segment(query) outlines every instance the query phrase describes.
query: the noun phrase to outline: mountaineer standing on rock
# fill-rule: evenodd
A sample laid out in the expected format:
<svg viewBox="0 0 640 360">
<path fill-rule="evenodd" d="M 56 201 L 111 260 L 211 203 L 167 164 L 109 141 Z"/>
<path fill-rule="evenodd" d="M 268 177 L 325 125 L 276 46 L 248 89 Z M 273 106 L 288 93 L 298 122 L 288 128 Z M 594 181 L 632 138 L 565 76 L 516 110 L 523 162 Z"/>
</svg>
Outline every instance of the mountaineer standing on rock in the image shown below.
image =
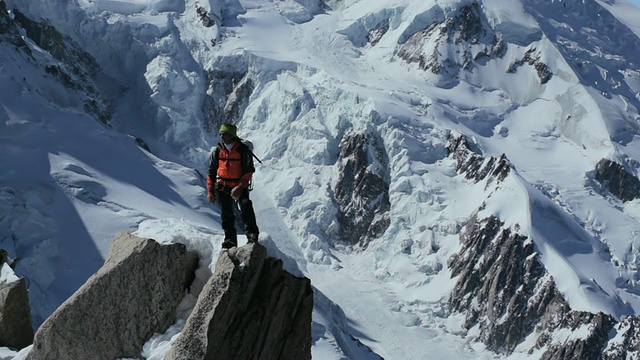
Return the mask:
<svg viewBox="0 0 640 360">
<path fill-rule="evenodd" d="M 208 201 L 214 204 L 218 199 L 221 209 L 222 227 L 225 233 L 225 238 L 222 244 L 223 249 L 237 247 L 237 234 L 235 226 L 235 218 L 233 208 L 235 201 L 239 204 L 245 232 L 249 243 L 254 243 L 258 241 L 259 230 L 257 226 L 254 210 L 249 195 L 249 187 L 255 168 L 253 162 L 253 154 L 250 148 L 237 137 L 237 129 L 235 125 L 226 123 L 221 126 L 219 133 L 222 140 L 211 154 L 207 179 Z"/>
</svg>

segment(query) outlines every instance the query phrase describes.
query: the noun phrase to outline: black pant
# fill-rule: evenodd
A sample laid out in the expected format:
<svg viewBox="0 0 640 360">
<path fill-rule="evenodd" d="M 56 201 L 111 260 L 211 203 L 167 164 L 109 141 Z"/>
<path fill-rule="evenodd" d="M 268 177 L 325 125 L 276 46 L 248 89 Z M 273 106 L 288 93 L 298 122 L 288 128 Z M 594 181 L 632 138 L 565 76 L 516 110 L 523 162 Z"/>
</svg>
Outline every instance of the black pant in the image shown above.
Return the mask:
<svg viewBox="0 0 640 360">
<path fill-rule="evenodd" d="M 220 187 L 218 191 L 219 202 L 221 207 L 221 213 L 222 227 L 225 233 L 225 239 L 237 244 L 237 231 L 235 226 L 234 201 L 230 194 L 231 194 L 231 188 L 227 187 Z M 241 216 L 244 226 L 245 234 L 253 233 L 258 235 L 259 231 L 256 222 L 255 215 L 251 200 L 249 198 L 249 190 L 245 188 L 237 202 L 240 204 Z"/>
</svg>

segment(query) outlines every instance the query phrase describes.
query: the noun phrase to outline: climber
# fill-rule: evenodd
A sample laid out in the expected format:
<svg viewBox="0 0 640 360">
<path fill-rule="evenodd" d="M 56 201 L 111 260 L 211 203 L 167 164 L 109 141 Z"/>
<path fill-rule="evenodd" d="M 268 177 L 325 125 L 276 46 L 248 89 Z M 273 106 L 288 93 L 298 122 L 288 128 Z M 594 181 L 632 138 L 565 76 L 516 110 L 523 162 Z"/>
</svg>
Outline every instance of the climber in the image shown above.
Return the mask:
<svg viewBox="0 0 640 360">
<path fill-rule="evenodd" d="M 207 179 L 208 201 L 215 204 L 217 199 L 221 208 L 222 227 L 226 236 L 221 247 L 228 249 L 237 246 L 237 234 L 235 226 L 234 205 L 235 200 L 239 205 L 244 226 L 244 230 L 249 243 L 257 243 L 259 232 L 252 203 L 249 197 L 250 183 L 255 170 L 253 162 L 253 152 L 237 136 L 237 129 L 235 125 L 228 123 L 224 123 L 218 132 L 222 140 L 211 154 Z"/>
</svg>

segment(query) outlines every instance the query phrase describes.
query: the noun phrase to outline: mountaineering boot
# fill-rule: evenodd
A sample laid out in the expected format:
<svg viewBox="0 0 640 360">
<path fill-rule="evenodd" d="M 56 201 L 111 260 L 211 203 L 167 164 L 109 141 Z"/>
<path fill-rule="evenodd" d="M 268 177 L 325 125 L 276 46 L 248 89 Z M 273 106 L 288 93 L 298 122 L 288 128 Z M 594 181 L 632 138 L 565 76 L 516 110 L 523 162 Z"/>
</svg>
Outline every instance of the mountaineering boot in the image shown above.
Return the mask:
<svg viewBox="0 0 640 360">
<path fill-rule="evenodd" d="M 250 244 L 253 243 L 257 243 L 258 241 L 258 233 L 248 233 L 247 235 L 246 233 L 248 243 Z"/>
<path fill-rule="evenodd" d="M 237 246 L 237 240 L 229 239 L 225 239 L 222 244 L 222 248 L 225 249 L 229 249 Z"/>
</svg>

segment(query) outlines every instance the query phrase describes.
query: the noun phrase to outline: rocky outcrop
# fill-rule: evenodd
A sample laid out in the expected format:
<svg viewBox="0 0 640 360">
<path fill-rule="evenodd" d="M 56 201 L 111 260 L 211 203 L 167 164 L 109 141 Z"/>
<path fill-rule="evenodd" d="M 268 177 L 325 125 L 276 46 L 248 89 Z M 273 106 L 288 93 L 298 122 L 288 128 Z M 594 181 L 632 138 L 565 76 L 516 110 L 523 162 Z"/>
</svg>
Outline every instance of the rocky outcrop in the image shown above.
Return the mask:
<svg viewBox="0 0 640 360">
<path fill-rule="evenodd" d="M 547 348 L 539 359 L 550 360 L 567 360 L 571 359 L 592 360 L 602 360 L 602 350 L 609 338 L 609 334 L 615 324 L 615 320 L 611 316 L 600 313 L 595 314 L 586 312 L 572 311 L 566 303 L 562 308 L 551 308 L 539 326 L 541 334 L 536 344 L 536 348 Z M 550 311 L 558 311 L 557 314 Z"/>
<path fill-rule="evenodd" d="M 397 55 L 409 63 L 417 63 L 422 70 L 428 70 L 435 74 L 448 73 L 452 78 L 457 77 L 461 69 L 469 69 L 477 62 L 483 59 L 493 57 L 502 57 L 505 51 L 505 43 L 492 28 L 479 2 L 464 2 L 457 11 L 449 13 L 442 21 L 438 20 L 428 25 L 422 30 L 408 37 L 400 46 Z M 447 47 L 456 47 L 448 51 Z"/>
<path fill-rule="evenodd" d="M 28 47 L 25 42 L 22 38 L 18 29 L 14 21 L 9 15 L 4 1 L 0 1 L 0 42 L 6 42 L 11 44 L 19 48 L 23 49 L 29 54 L 31 54 L 31 50 Z"/>
<path fill-rule="evenodd" d="M 212 118 L 206 119 L 205 126 L 207 131 L 217 131 L 220 125 L 224 122 L 232 122 L 236 119 L 241 118 L 247 105 L 254 86 L 251 78 L 248 72 L 234 72 L 227 69 L 213 69 L 206 72 L 209 83 L 207 91 L 207 95 L 203 100 L 203 114 L 208 114 Z M 240 62 L 240 59 L 234 59 Z"/>
<path fill-rule="evenodd" d="M 197 255 L 188 252 L 183 244 L 161 245 L 151 239 L 138 238 L 130 233 L 121 233 L 113 240 L 105 263 L 85 284 L 56 310 L 41 326 L 36 334 L 33 347 L 27 358 L 31 360 L 49 359 L 61 360 L 134 358 L 138 357 L 144 343 L 155 332 L 164 332 L 175 320 L 175 312 L 193 278 L 197 262 Z"/>
<path fill-rule="evenodd" d="M 640 40 L 635 31 L 621 22 L 619 17 L 606 10 L 606 3 L 592 0 L 576 1 L 546 1 L 534 0 L 527 3 L 526 7 L 535 10 L 530 13 L 539 25 L 544 34 L 554 40 L 554 48 L 559 52 L 557 56 L 567 59 L 575 75 L 579 77 L 582 85 L 590 88 L 610 100 L 620 95 L 636 108 L 640 108 L 637 95 L 638 89 L 634 83 L 627 80 L 631 73 L 638 77 L 638 66 L 625 66 L 624 64 L 640 64 L 640 52 L 636 51 L 640 46 Z M 625 131 L 613 131 L 611 136 L 614 143 L 626 144 L 624 138 L 631 135 Z M 557 26 L 571 19 L 580 19 L 569 26 Z M 590 45 L 599 44 L 596 52 Z M 630 130 L 630 134 L 635 134 L 636 130 Z M 628 70 L 620 70 L 621 66 Z M 616 138 L 623 134 L 623 138 Z"/>
<path fill-rule="evenodd" d="M 285 6 L 276 6 L 276 10 L 289 21 L 297 24 L 301 24 L 312 20 L 316 15 L 321 14 L 328 10 L 328 6 L 325 4 L 325 0 L 295 0 L 283 2 L 288 4 Z"/>
<path fill-rule="evenodd" d="M 14 260 L 9 258 L 7 251 L 3 249 L 0 249 L 0 267 L 5 263 L 9 265 L 12 269 L 15 268 Z"/>
<path fill-rule="evenodd" d="M 503 181 L 509 174 L 511 170 L 511 164 L 503 153 L 499 158 L 491 157 L 487 159 L 481 155 L 472 151 L 465 135 L 461 135 L 451 139 L 447 148 L 449 156 L 456 160 L 456 170 L 460 173 L 464 174 L 466 179 L 473 180 L 477 182 L 487 179 L 487 184 L 491 183 L 495 180 L 499 182 Z"/>
<path fill-rule="evenodd" d="M 614 335 L 607 344 L 601 355 L 601 359 L 606 360 L 629 359 L 637 358 L 640 353 L 640 318 L 636 317 L 627 317 L 613 327 L 611 334 Z"/>
<path fill-rule="evenodd" d="M 215 25 L 215 21 L 209 16 L 208 12 L 204 7 L 200 6 L 196 6 L 196 11 L 199 18 L 203 26 L 207 27 L 211 27 Z"/>
<path fill-rule="evenodd" d="M 623 327 L 625 331 L 618 343 L 639 345 L 640 341 L 635 339 L 634 323 L 628 320 L 628 326 L 618 325 L 612 316 L 602 313 L 592 313 L 572 310 L 566 300 L 558 290 L 554 280 L 541 263 L 533 241 L 518 233 L 518 226 L 509 229 L 495 216 L 482 219 L 475 214 L 470 220 L 460 236 L 462 247 L 458 253 L 450 258 L 448 264 L 456 281 L 449 303 L 453 312 L 465 313 L 465 328 L 477 328 L 478 339 L 493 351 L 509 354 L 527 339 L 536 339 L 529 352 L 537 351 L 541 359 L 553 360 L 570 359 L 602 359 L 602 351 L 610 341 L 610 334 L 618 327 Z M 486 181 L 486 186 L 499 184 L 510 174 L 511 166 L 504 154 L 499 158 L 486 158 L 472 150 L 465 135 L 450 139 L 448 147 L 449 155 L 456 160 L 456 169 L 468 179 L 477 182 Z M 614 189 L 626 186 L 627 191 L 634 188 L 629 174 L 610 164 L 601 166 L 605 175 L 595 175 L 599 179 L 604 178 L 615 183 Z M 610 346 L 611 359 L 620 354 L 625 358 L 626 345 Z"/>
<path fill-rule="evenodd" d="M 372 12 L 362 17 L 357 19 L 345 29 L 341 29 L 337 31 L 340 35 L 345 35 L 348 40 L 356 47 L 360 48 L 371 47 L 375 47 L 378 43 L 388 32 L 391 27 L 391 18 L 397 15 L 396 9 L 383 9 L 378 12 Z"/>
<path fill-rule="evenodd" d="M 78 90 L 86 95 L 83 105 L 85 111 L 93 115 L 103 123 L 107 124 L 112 117 L 111 101 L 106 95 L 115 89 L 115 93 L 123 90 L 119 84 L 104 73 L 93 56 L 87 52 L 71 38 L 61 33 L 52 25 L 46 21 L 34 21 L 18 11 L 14 10 L 15 20 L 24 30 L 27 36 L 42 49 L 50 53 L 56 61 L 45 65 L 45 71 L 51 76 L 55 77 L 68 89 Z"/>
<path fill-rule="evenodd" d="M 68 37 L 59 32 L 56 28 L 46 21 L 37 22 L 30 19 L 23 14 L 19 10 L 14 10 L 15 20 L 24 28 L 26 35 L 40 47 L 50 53 L 53 58 L 69 66 L 79 75 L 85 80 L 89 79 L 101 70 L 95 59 L 85 51 L 78 44 Z M 66 84 L 70 86 L 76 86 L 76 84 Z"/>
<path fill-rule="evenodd" d="M 19 349 L 23 348 L 31 344 L 33 339 L 33 329 L 31 325 L 30 310 L 26 284 L 24 278 L 18 278 L 13 272 L 10 266 L 8 258 L 5 251 L 0 248 L 0 347 L 7 347 Z"/>
<path fill-rule="evenodd" d="M 625 202 L 640 198 L 640 180 L 625 170 L 624 166 L 607 159 L 602 159 L 597 163 L 595 171 L 595 177 L 598 182 L 613 195 Z"/>
<path fill-rule="evenodd" d="M 338 220 L 341 226 L 342 238 L 352 244 L 367 244 L 369 240 L 378 237 L 388 228 L 390 221 L 388 213 L 390 209 L 389 192 L 389 184 L 385 174 L 388 161 L 379 140 L 374 136 L 361 133 L 345 134 L 340 144 L 340 152 L 338 162 L 340 176 L 335 187 L 335 198 L 339 206 Z"/>
<path fill-rule="evenodd" d="M 508 353 L 534 329 L 544 310 L 558 295 L 549 285 L 544 269 L 534 256 L 533 243 L 524 237 L 502 228 L 503 224 L 497 218 L 493 217 L 481 220 L 473 217 L 460 237 L 463 247 L 461 251 L 448 261 L 453 275 L 458 277 L 450 302 L 453 310 L 466 312 L 466 328 L 480 325 L 481 333 L 480 340 L 493 350 L 503 349 Z M 525 306 L 530 298 L 538 299 L 535 307 Z M 508 321 L 497 321 L 502 318 Z"/>
<path fill-rule="evenodd" d="M 189 317 L 182 332 L 165 358 L 166 360 L 233 359 L 311 359 L 311 317 L 313 306 L 313 293 L 308 279 L 296 277 L 282 270 L 282 261 L 268 257 L 264 247 L 257 244 L 250 244 L 242 247 L 230 249 L 221 253 L 214 272 L 199 296 L 196 306 Z"/>
<path fill-rule="evenodd" d="M 375 46 L 380 40 L 388 31 L 390 27 L 390 20 L 387 18 L 382 21 L 374 26 L 373 28 L 368 31 L 367 36 L 367 43 L 371 46 Z"/>
<path fill-rule="evenodd" d="M 524 55 L 522 59 L 517 60 L 511 64 L 507 70 L 507 73 L 515 73 L 520 66 L 527 64 L 531 66 L 535 69 L 541 84 L 547 83 L 552 77 L 552 73 L 548 65 L 540 60 L 540 55 L 536 53 L 536 49 L 534 48 L 528 50 Z"/>
<path fill-rule="evenodd" d="M 556 287 L 555 283 L 538 258 L 533 241 L 508 228 L 496 217 L 481 219 L 474 216 L 460 236 L 462 247 L 461 251 L 450 259 L 449 266 L 457 280 L 449 302 L 453 310 L 466 314 L 465 327 L 469 329 L 477 327 L 478 339 L 494 351 L 509 354 L 528 337 L 535 333 L 537 340 L 531 351 L 543 349 L 541 359 L 600 359 L 600 355 L 616 322 L 611 316 L 601 313 L 595 314 L 572 310 Z"/>
</svg>

